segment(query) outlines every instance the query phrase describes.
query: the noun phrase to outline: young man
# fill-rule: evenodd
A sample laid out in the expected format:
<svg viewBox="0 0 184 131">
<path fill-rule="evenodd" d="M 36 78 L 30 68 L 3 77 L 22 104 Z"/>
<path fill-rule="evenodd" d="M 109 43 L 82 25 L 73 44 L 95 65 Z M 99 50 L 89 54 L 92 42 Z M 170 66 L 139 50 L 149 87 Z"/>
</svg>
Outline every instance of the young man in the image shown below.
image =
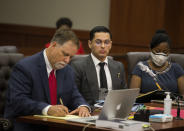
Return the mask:
<svg viewBox="0 0 184 131">
<path fill-rule="evenodd" d="M 94 104 L 99 100 L 104 100 L 108 90 L 117 89 L 121 89 L 126 88 L 126 86 L 124 68 L 123 64 L 119 62 L 107 57 L 112 46 L 112 37 L 110 31 L 106 27 L 102 26 L 95 26 L 90 32 L 90 39 L 88 42 L 89 47 L 91 50 L 91 54 L 88 56 L 77 61 L 72 62 L 71 65 L 74 68 L 76 77 L 76 83 L 80 92 L 88 103 L 93 107 Z"/>
<path fill-rule="evenodd" d="M 46 49 L 32 56 L 26 58 L 17 63 L 14 68 L 9 81 L 9 85 L 7 97 L 7 101 L 5 111 L 5 117 L 8 118 L 13 119 L 14 123 L 14 131 L 33 130 L 41 130 L 47 127 L 35 126 L 23 123 L 20 123 L 15 120 L 16 117 L 27 115 L 34 115 L 39 114 L 57 116 L 64 116 L 68 114 L 79 114 L 79 116 L 90 116 L 88 105 L 78 91 L 74 79 L 74 75 L 70 66 L 67 64 L 72 56 L 77 52 L 78 44 L 78 40 L 75 34 L 70 30 L 58 30 L 54 35 L 51 41 L 51 45 Z"/>
</svg>

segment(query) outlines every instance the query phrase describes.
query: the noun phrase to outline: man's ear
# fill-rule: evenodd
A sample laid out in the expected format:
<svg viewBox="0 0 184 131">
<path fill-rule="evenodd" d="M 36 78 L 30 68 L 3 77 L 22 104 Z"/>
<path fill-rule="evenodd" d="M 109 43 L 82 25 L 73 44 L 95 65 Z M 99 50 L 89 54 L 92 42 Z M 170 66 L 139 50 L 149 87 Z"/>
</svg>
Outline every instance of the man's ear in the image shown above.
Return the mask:
<svg viewBox="0 0 184 131">
<path fill-rule="evenodd" d="M 110 51 L 112 47 L 112 42 L 111 40 L 110 47 Z"/>
<path fill-rule="evenodd" d="M 50 46 L 54 47 L 58 44 L 54 41 L 50 43 Z"/>
<path fill-rule="evenodd" d="M 91 50 L 92 43 L 89 39 L 88 41 L 88 45 Z"/>
</svg>

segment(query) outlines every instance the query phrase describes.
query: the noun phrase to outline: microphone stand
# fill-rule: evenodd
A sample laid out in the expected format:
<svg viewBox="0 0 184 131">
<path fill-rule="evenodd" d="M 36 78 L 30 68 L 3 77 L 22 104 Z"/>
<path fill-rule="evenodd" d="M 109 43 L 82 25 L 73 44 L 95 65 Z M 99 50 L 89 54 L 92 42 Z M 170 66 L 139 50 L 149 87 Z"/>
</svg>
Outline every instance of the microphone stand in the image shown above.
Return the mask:
<svg viewBox="0 0 184 131">
<path fill-rule="evenodd" d="M 179 103 L 181 96 L 176 95 L 178 96 L 176 96 L 177 108 L 177 116 L 173 118 L 175 119 L 178 120 L 182 120 L 184 119 L 180 117 L 180 101 Z"/>
</svg>

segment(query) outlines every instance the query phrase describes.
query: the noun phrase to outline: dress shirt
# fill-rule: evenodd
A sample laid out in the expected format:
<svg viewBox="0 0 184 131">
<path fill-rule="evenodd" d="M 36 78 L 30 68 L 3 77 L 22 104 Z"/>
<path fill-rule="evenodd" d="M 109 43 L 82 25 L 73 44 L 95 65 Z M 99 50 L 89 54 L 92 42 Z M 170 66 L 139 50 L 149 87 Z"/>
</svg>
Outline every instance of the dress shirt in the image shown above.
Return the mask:
<svg viewBox="0 0 184 131">
<path fill-rule="evenodd" d="M 44 59 L 46 64 L 46 66 L 48 77 L 48 79 L 50 74 L 52 70 L 52 69 L 51 65 L 48 59 L 46 54 L 46 50 L 44 50 L 43 55 L 44 55 Z M 52 105 L 50 105 L 46 106 L 42 111 L 43 116 L 44 115 L 49 115 L 47 114 L 49 107 Z M 54 73 L 55 75 L 55 72 Z"/>
<path fill-rule="evenodd" d="M 107 82 L 107 84 L 108 90 L 112 90 L 112 81 L 110 71 L 108 67 L 108 61 L 107 56 L 106 59 L 102 62 L 105 62 L 104 68 L 106 76 Z M 91 52 L 91 56 L 95 66 L 97 74 L 98 85 L 100 89 L 100 68 L 99 63 L 101 63 L 100 59 L 99 61 Z"/>
</svg>

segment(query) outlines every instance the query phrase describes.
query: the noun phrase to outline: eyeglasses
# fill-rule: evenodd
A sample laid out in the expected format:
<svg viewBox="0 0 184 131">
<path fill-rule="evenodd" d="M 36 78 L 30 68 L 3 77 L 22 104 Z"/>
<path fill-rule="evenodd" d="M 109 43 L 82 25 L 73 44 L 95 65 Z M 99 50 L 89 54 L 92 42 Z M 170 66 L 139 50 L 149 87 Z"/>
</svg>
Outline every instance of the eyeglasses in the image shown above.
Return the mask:
<svg viewBox="0 0 184 131">
<path fill-rule="evenodd" d="M 109 39 L 103 41 L 99 39 L 96 39 L 95 42 L 97 46 L 101 46 L 103 42 L 105 46 L 107 46 L 111 44 L 111 40 L 107 40 Z"/>
</svg>

